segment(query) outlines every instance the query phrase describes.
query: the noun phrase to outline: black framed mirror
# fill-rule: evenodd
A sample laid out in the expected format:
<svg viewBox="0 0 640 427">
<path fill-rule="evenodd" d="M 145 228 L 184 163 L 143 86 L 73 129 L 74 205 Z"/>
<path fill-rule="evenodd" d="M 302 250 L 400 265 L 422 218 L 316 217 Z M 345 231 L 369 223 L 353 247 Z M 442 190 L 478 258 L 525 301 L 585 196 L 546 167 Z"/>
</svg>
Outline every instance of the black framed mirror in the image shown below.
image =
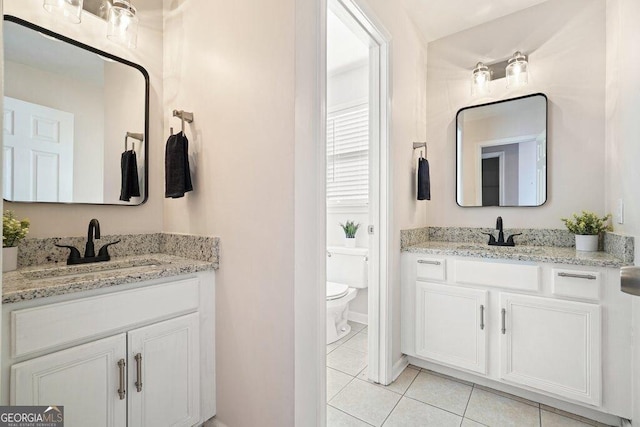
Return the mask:
<svg viewBox="0 0 640 427">
<path fill-rule="evenodd" d="M 502 206 L 514 207 L 521 206 L 531 207 L 544 205 L 547 197 L 547 97 L 541 93 L 529 95 L 460 109 L 456 116 L 456 156 L 457 170 L 456 201 L 460 207 Z"/>
<path fill-rule="evenodd" d="M 149 76 L 146 70 L 141 66 L 12 16 L 4 15 L 4 67 L 5 85 L 3 147 L 4 153 L 3 178 L 3 196 L 6 201 L 83 204 L 140 205 L 148 198 L 148 160 Z"/>
</svg>

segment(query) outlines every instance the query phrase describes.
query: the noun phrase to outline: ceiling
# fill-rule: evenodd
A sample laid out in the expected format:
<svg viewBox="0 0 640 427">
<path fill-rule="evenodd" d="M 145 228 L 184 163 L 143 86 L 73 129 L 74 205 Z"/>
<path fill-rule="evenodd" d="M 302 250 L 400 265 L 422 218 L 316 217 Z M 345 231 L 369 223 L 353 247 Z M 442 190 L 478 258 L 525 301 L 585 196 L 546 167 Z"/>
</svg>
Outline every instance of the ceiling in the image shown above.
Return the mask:
<svg viewBox="0 0 640 427">
<path fill-rule="evenodd" d="M 401 0 L 408 13 L 426 43 L 496 19 L 544 2 L 549 0 L 445 0 Z"/>
</svg>

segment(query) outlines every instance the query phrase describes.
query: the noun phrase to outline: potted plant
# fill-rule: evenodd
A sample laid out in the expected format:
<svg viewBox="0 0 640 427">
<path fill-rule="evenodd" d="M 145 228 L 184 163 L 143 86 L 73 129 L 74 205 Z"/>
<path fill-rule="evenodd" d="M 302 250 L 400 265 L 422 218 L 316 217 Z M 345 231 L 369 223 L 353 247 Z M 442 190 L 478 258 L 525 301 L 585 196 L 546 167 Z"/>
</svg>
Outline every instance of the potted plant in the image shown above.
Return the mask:
<svg viewBox="0 0 640 427">
<path fill-rule="evenodd" d="M 599 235 L 605 231 L 612 231 L 612 227 L 608 222 L 611 217 L 611 214 L 601 217 L 592 212 L 586 211 L 582 211 L 580 215 L 574 213 L 571 218 L 561 218 L 569 231 L 575 234 L 576 242 L 576 250 L 581 251 L 598 251 Z"/>
<path fill-rule="evenodd" d="M 3 215 L 3 272 L 16 270 L 17 266 L 18 242 L 26 236 L 29 230 L 30 223 L 28 219 L 19 220 L 15 218 L 14 213 L 8 209 Z"/>
<path fill-rule="evenodd" d="M 343 229 L 345 234 L 345 247 L 355 247 L 355 237 L 360 224 L 356 224 L 352 221 L 349 220 L 344 223 L 340 223 L 340 225 Z"/>
</svg>

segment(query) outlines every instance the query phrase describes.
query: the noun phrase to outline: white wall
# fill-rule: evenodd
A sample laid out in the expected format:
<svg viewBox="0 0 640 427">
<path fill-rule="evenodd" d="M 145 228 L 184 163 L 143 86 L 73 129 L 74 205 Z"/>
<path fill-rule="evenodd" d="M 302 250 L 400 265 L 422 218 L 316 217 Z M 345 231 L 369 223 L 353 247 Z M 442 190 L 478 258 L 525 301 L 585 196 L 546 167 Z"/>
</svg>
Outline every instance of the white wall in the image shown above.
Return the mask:
<svg viewBox="0 0 640 427">
<path fill-rule="evenodd" d="M 4 13 L 13 15 L 71 38 L 139 64 L 146 68 L 150 75 L 150 124 L 149 128 L 150 170 L 151 189 L 148 202 L 138 207 L 80 205 L 5 203 L 5 208 L 14 210 L 18 217 L 28 217 L 31 221 L 29 237 L 72 236 L 86 235 L 86 228 L 91 218 L 99 218 L 104 233 L 141 233 L 162 231 L 163 179 L 164 137 L 162 129 L 163 112 L 162 99 L 162 7 L 157 0 L 137 0 L 135 4 L 139 12 L 140 20 L 137 49 L 133 50 L 121 47 L 109 41 L 106 37 L 106 22 L 84 12 L 81 25 L 74 25 L 58 20 L 43 9 L 41 0 L 3 0 Z"/>
<path fill-rule="evenodd" d="M 216 275 L 216 347 L 218 420 L 228 426 L 292 426 L 294 418 L 294 171 L 295 8 L 293 0 L 212 2 L 207 0 L 165 0 L 164 53 L 164 84 L 165 136 L 169 126 L 179 128 L 179 121 L 168 116 L 173 108 L 194 112 L 194 122 L 188 129 L 194 190 L 181 199 L 169 199 L 164 202 L 165 231 L 185 232 L 220 236 L 222 244 L 221 263 Z"/>
<path fill-rule="evenodd" d="M 491 226 L 499 214 L 504 218 L 506 227 L 563 228 L 560 218 L 583 209 L 604 213 L 605 205 L 604 115 L 605 97 L 605 0 L 553 0 L 435 41 L 428 44 L 427 121 L 433 201 L 428 210 L 428 224 L 432 226 Z M 548 158 L 548 199 L 544 206 L 526 211 L 516 208 L 465 209 L 456 206 L 455 133 L 455 116 L 459 108 L 536 92 L 545 93 L 549 99 Z M 530 83 L 525 89 L 508 90 L 504 79 L 492 82 L 492 93 L 486 98 L 472 98 L 470 89 L 471 71 L 478 61 L 489 63 L 506 59 L 519 49 L 529 55 Z"/>
<path fill-rule="evenodd" d="M 637 249 L 640 239 L 640 199 L 638 195 L 640 148 L 638 137 L 640 133 L 640 82 L 637 78 L 640 74 L 640 53 L 637 48 L 640 43 L 640 29 L 637 24 L 640 19 L 640 4 L 635 0 L 607 0 L 607 123 L 606 127 L 607 147 L 607 211 L 615 213 L 618 199 L 623 199 L 625 204 L 625 224 L 615 224 L 618 231 L 635 237 Z M 640 297 L 628 296 L 633 300 L 634 350 L 634 388 L 633 397 L 634 407 L 633 426 L 640 425 Z M 640 266 L 640 250 L 636 249 L 636 264 Z"/>
<path fill-rule="evenodd" d="M 25 101 L 72 113 L 74 118 L 73 199 L 87 202 L 98 203 L 102 201 L 103 174 L 104 130 L 103 86 L 90 82 L 84 82 L 55 73 L 46 71 L 15 62 L 5 61 L 5 95 Z"/>
</svg>

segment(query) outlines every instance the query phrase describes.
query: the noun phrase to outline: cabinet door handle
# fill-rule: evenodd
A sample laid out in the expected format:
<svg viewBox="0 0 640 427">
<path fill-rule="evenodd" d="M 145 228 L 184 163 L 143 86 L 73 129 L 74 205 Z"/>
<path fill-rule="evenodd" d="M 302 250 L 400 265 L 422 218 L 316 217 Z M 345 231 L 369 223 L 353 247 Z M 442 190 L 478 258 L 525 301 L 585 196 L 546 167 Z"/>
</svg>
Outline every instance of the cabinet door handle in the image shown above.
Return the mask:
<svg viewBox="0 0 640 427">
<path fill-rule="evenodd" d="M 485 326 L 484 319 L 485 306 L 481 304 L 480 309 L 480 329 L 483 330 Z"/>
<path fill-rule="evenodd" d="M 506 334 L 506 309 L 503 308 L 501 311 L 501 315 L 502 325 L 501 330 L 502 334 Z"/>
<path fill-rule="evenodd" d="M 424 260 L 420 259 L 420 260 L 416 261 L 420 264 L 438 265 L 441 265 L 441 262 L 439 261 L 428 260 Z"/>
<path fill-rule="evenodd" d="M 125 373 L 126 363 L 124 359 L 120 359 L 117 364 L 119 368 L 119 387 L 118 392 L 120 400 L 125 400 L 126 396 Z"/>
<path fill-rule="evenodd" d="M 595 280 L 598 278 L 594 275 L 586 274 L 576 274 L 560 272 L 559 271 L 558 276 L 561 277 L 576 278 L 590 280 Z"/>
<path fill-rule="evenodd" d="M 138 393 L 142 391 L 142 357 L 141 353 L 139 353 L 135 355 L 137 378 L 135 385 Z"/>
</svg>

